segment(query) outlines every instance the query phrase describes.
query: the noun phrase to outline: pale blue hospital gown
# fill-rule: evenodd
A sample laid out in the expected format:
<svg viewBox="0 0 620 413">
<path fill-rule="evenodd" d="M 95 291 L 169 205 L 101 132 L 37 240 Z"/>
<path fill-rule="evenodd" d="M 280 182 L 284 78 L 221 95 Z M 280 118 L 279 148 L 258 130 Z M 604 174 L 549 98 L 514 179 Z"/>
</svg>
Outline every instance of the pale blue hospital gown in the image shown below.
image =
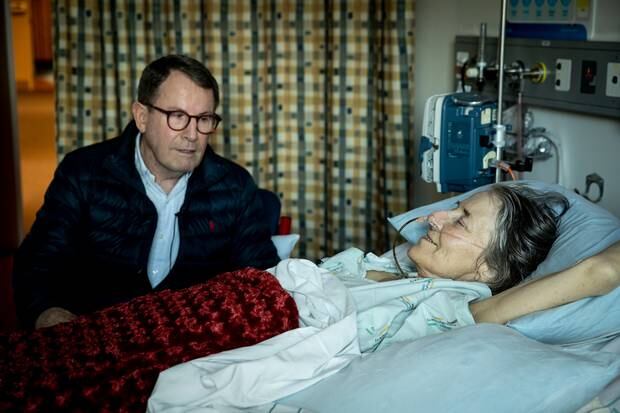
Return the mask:
<svg viewBox="0 0 620 413">
<path fill-rule="evenodd" d="M 379 257 L 371 253 L 367 254 L 356 248 L 350 248 L 342 252 L 324 260 L 319 266 L 328 270 L 345 284 L 353 296 L 357 310 L 357 321 L 360 350 L 364 353 L 378 350 L 394 342 L 409 340 L 446 331 L 475 323 L 469 309 L 470 302 L 491 296 L 490 289 L 485 284 L 474 282 L 465 282 L 446 279 L 418 278 L 416 272 L 409 272 L 404 279 L 379 283 L 365 278 L 367 270 L 383 271 L 398 274 L 398 270 L 392 258 Z M 405 271 L 414 269 L 404 261 L 401 266 Z"/>
</svg>

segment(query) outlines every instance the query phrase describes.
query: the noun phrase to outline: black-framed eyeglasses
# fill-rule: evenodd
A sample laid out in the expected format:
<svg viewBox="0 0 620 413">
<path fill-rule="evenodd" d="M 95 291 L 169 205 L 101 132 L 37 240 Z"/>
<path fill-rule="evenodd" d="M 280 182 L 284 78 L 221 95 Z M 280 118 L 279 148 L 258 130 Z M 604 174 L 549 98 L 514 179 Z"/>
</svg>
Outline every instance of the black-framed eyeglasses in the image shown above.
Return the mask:
<svg viewBox="0 0 620 413">
<path fill-rule="evenodd" d="M 146 106 L 154 109 L 166 115 L 169 128 L 175 131 L 180 131 L 185 129 L 189 124 L 192 119 L 196 119 L 197 131 L 203 134 L 209 134 L 215 131 L 222 119 L 217 113 L 207 113 L 199 115 L 191 115 L 181 110 L 166 110 L 148 103 L 142 103 Z"/>
</svg>

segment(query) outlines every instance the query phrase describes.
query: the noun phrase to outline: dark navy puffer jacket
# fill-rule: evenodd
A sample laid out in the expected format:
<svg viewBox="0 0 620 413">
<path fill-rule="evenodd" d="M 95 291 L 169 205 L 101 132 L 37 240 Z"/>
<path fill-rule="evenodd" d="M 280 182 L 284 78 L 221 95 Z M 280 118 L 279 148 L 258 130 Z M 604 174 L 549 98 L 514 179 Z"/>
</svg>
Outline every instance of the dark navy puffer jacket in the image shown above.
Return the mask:
<svg viewBox="0 0 620 413">
<path fill-rule="evenodd" d="M 13 280 L 13 286 L 19 319 L 26 326 L 31 326 L 42 311 L 54 305 L 78 314 L 89 312 L 142 295 L 152 290 L 146 271 L 148 258 L 157 223 L 157 211 L 147 196 L 134 162 L 135 140 L 138 130 L 132 121 L 119 137 L 73 151 L 66 156 L 57 168 L 33 227 L 16 253 Z M 201 164 L 193 172 L 189 180 L 186 196 L 178 217 L 180 244 L 178 257 L 172 271 L 156 289 L 181 288 L 204 281 L 220 273 L 250 266 L 262 269 L 275 265 L 278 259 L 255 183 L 247 171 L 238 165 L 215 154 L 209 147 Z"/>
</svg>

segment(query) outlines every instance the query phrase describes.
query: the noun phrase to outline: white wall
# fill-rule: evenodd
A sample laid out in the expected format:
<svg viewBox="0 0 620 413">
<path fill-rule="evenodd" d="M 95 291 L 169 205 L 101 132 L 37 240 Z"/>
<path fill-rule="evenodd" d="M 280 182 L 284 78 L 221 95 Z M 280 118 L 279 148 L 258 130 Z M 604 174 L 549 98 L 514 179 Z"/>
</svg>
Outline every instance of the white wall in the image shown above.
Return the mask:
<svg viewBox="0 0 620 413">
<path fill-rule="evenodd" d="M 497 36 L 499 23 L 501 1 L 497 0 L 416 0 L 415 93 L 415 136 L 420 137 L 425 100 L 432 95 L 454 90 L 454 41 L 456 35 L 478 35 L 480 22 L 486 22 L 488 36 Z M 545 127 L 559 146 L 561 155 L 560 184 L 571 189 L 577 188 L 582 192 L 585 188 L 585 176 L 594 171 L 605 179 L 605 192 L 600 204 L 620 217 L 620 167 L 616 166 L 620 156 L 620 120 L 552 110 L 543 108 L 531 107 L 535 119 L 534 126 Z M 419 206 L 446 196 L 436 193 L 435 186 L 417 178 L 414 188 L 414 205 Z M 555 182 L 555 157 L 545 161 L 535 162 L 533 172 L 523 177 Z M 592 190 L 592 195 L 598 195 L 597 190 Z"/>
<path fill-rule="evenodd" d="M 568 112 L 564 112 L 543 108 L 532 108 L 535 120 L 534 125 L 545 127 L 550 133 L 550 137 L 557 143 L 560 154 L 560 184 L 570 189 L 577 189 L 581 192 L 585 191 L 586 182 L 585 176 L 596 171 L 605 181 L 603 198 L 599 204 L 620 218 L 620 120 L 606 117 L 597 117 Z M 535 163 L 531 174 L 525 174 L 524 178 L 538 179 L 547 182 L 555 182 L 556 176 L 556 157 L 547 160 Z M 599 193 L 595 187 L 591 187 L 589 194 L 591 198 L 596 198 Z"/>
</svg>

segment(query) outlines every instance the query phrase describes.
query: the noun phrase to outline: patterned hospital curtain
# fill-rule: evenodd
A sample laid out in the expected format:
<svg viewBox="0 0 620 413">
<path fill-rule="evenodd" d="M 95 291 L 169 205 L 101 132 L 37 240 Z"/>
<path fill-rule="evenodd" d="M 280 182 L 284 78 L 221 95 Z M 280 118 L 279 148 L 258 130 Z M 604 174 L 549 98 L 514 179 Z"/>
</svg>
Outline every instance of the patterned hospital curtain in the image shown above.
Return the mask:
<svg viewBox="0 0 620 413">
<path fill-rule="evenodd" d="M 386 217 L 405 211 L 412 196 L 413 148 L 413 100 L 414 2 L 402 0 L 298 1 L 129 0 L 57 0 L 54 4 L 58 150 L 59 158 L 75 148 L 116 136 L 130 119 L 130 105 L 136 94 L 137 83 L 143 67 L 154 58 L 169 53 L 186 53 L 205 63 L 219 80 L 222 93 L 220 112 L 225 120 L 211 143 L 216 151 L 246 167 L 260 186 L 277 192 L 283 201 L 283 213 L 293 218 L 293 231 L 302 235 L 295 256 L 317 259 L 354 245 L 367 251 L 384 252 L 395 234 L 388 227 Z"/>
</svg>

